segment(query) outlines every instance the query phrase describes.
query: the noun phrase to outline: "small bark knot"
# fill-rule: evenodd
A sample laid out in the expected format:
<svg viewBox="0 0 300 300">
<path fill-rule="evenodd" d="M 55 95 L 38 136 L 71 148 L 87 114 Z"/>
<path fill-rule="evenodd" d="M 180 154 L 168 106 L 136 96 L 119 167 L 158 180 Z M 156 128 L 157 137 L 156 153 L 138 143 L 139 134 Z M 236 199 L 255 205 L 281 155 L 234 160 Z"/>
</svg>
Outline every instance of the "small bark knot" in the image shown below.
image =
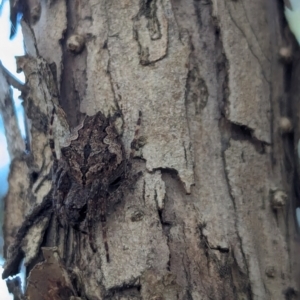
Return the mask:
<svg viewBox="0 0 300 300">
<path fill-rule="evenodd" d="M 268 276 L 266 277 L 273 278 L 276 276 L 276 271 L 274 266 L 268 266 L 265 270 L 265 274 Z"/>
<path fill-rule="evenodd" d="M 83 36 L 75 34 L 69 37 L 67 41 L 67 47 L 69 51 L 75 53 L 75 54 L 79 54 L 83 49 L 85 44 L 85 40 Z"/>
<path fill-rule="evenodd" d="M 137 210 L 133 212 L 131 216 L 131 221 L 133 222 L 137 222 L 142 220 L 144 216 L 144 213 L 142 211 L 138 210 Z"/>
<path fill-rule="evenodd" d="M 40 18 L 41 12 L 41 4 L 39 3 L 32 7 L 32 8 L 30 12 L 31 23 L 34 24 L 38 22 Z"/>
<path fill-rule="evenodd" d="M 279 50 L 279 56 L 280 60 L 284 63 L 290 63 L 292 60 L 293 55 L 292 51 L 293 53 L 292 47 L 288 46 L 282 46 Z"/>
<path fill-rule="evenodd" d="M 286 117 L 281 117 L 280 120 L 280 129 L 282 134 L 288 133 L 292 132 L 293 128 L 293 127 L 292 123 L 290 119 Z"/>
<path fill-rule="evenodd" d="M 285 206 L 288 196 L 287 195 L 284 191 L 280 190 L 273 190 L 272 193 L 271 204 L 274 209 L 278 209 L 283 207 L 284 206 Z"/>
</svg>

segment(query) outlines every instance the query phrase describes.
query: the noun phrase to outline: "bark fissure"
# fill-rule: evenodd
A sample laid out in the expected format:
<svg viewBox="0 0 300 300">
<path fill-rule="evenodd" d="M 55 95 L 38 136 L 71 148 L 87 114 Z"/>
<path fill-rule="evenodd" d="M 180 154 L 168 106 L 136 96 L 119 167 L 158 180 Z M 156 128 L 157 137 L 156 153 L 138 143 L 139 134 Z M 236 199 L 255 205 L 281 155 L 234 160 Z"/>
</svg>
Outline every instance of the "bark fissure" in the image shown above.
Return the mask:
<svg viewBox="0 0 300 300">
<path fill-rule="evenodd" d="M 66 0 L 66 19 L 67 21 L 65 29 L 63 30 L 61 39 L 59 40 L 59 44 L 62 50 L 61 64 L 63 66 L 61 74 L 57 81 L 60 88 L 60 104 L 66 113 L 69 124 L 73 128 L 78 125 L 82 114 L 79 113 L 79 108 L 82 100 L 78 90 L 82 93 L 81 88 L 76 77 L 81 75 L 82 86 L 86 86 L 87 79 L 85 70 L 76 69 L 75 66 L 83 64 L 84 66 L 86 63 L 87 50 L 83 48 L 83 55 L 78 56 L 76 53 L 71 53 L 68 43 L 71 38 L 76 35 L 79 35 L 78 28 L 78 23 L 80 19 L 77 12 L 78 7 L 75 1 Z M 92 36 L 87 37 L 92 40 Z"/>
<path fill-rule="evenodd" d="M 231 13 L 231 10 L 227 8 L 227 12 L 228 12 L 231 19 L 231 20 L 236 27 L 242 34 L 246 41 L 250 51 L 255 58 L 259 64 L 261 68 L 261 72 L 262 72 L 264 78 L 268 84 L 270 84 L 270 80 L 269 80 L 267 75 L 265 74 L 264 67 L 258 56 L 256 55 L 251 46 L 249 43 L 247 36 L 242 29 L 237 23 Z M 252 31 L 254 36 L 256 37 L 253 31 Z M 258 45 L 260 46 L 259 42 Z M 243 1 L 240 2 L 243 3 Z M 248 15 L 246 13 L 244 14 Z M 267 56 L 266 59 L 268 59 Z M 245 12 L 247 11 L 243 11 Z M 250 27 L 251 29 L 251 26 Z"/>
<path fill-rule="evenodd" d="M 288 79 L 284 82 L 284 68 L 273 58 L 264 2 L 258 0 L 248 1 L 139 0 L 47 1 L 29 0 L 22 23 L 27 55 L 18 59 L 18 70 L 24 70 L 28 88 L 22 88 L 28 122 L 30 157 L 15 159 L 11 167 L 10 190 L 6 202 L 10 218 L 5 219 L 5 238 L 7 263 L 4 277 L 17 272 L 21 259 L 25 259 L 28 278 L 26 295 L 36 300 L 43 295 L 56 300 L 58 291 L 65 287 L 66 295 L 83 299 L 161 299 L 168 300 L 215 299 L 275 299 L 296 297 L 298 285 L 294 284 L 297 240 L 291 238 L 296 234 L 290 201 L 297 197 L 290 179 L 297 180 L 294 166 L 297 154 L 290 156 L 298 137 L 296 96 L 292 111 L 284 101 L 278 102 L 280 93 L 289 89 Z M 69 125 L 75 128 L 85 116 L 92 117 L 100 112 L 107 117 L 117 113 L 116 130 L 124 146 L 124 157 L 130 159 L 125 178 L 132 172 L 140 174 L 128 190 L 118 190 L 119 179 L 113 190 L 118 196 L 107 199 L 107 248 L 101 230 L 102 222 L 95 222 L 95 253 L 90 249 L 85 222 L 80 218 L 77 230 L 61 222 L 57 216 L 51 180 L 52 152 L 60 159 L 62 147 L 79 135 L 69 133 Z M 279 130 L 282 111 L 294 117 L 294 132 L 286 135 Z M 87 170 L 79 166 L 81 177 L 86 182 Z M 53 279 L 53 266 L 61 283 L 57 285 Z M 104 156 L 100 164 L 103 168 L 111 166 Z M 61 200 L 63 206 L 70 205 L 64 194 Z M 75 155 L 71 164 L 80 164 L 80 159 Z M 108 246 L 110 261 L 105 259 Z M 275 192 L 281 193 L 276 201 Z"/>
<path fill-rule="evenodd" d="M 256 41 L 259 47 L 265 58 L 266 59 L 270 61 L 271 61 L 271 60 L 265 52 L 264 52 L 262 47 L 256 34 L 251 22 L 251 17 L 249 20 L 249 18 L 246 7 L 245 6 L 244 1 L 241 1 L 241 3 L 243 7 L 243 11 L 245 16 L 246 16 L 247 22 L 252 32 L 256 39 Z"/>
<path fill-rule="evenodd" d="M 235 249 L 237 248 L 240 252 L 242 255 L 244 265 L 246 269 L 247 270 L 241 270 L 242 273 L 246 272 L 247 278 L 251 277 L 250 276 L 250 275 L 247 258 L 246 259 L 246 254 L 244 253 L 242 240 L 240 235 L 239 228 L 238 212 L 236 203 L 235 198 L 232 193 L 232 189 L 228 175 L 225 153 L 225 149 L 222 154 L 222 157 L 224 169 L 226 184 L 227 182 L 228 193 L 232 202 L 234 209 L 234 223 L 235 233 L 237 237 L 238 241 L 237 240 L 238 246 L 239 247 L 235 247 Z M 250 297 L 249 299 L 253 300 L 253 294 L 250 282 L 247 284 L 250 292 Z M 231 248 L 231 251 L 233 251 L 233 248 Z"/>
</svg>

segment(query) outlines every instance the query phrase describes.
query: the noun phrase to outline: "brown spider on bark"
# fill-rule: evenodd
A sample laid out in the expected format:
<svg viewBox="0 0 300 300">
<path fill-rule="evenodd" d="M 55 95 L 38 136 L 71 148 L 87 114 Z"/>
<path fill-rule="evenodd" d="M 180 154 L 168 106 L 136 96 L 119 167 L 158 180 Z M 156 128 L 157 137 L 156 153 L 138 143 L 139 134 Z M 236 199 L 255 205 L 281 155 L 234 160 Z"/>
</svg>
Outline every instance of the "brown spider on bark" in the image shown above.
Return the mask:
<svg viewBox="0 0 300 300">
<path fill-rule="evenodd" d="M 94 225 L 100 217 L 104 245 L 106 253 L 107 263 L 110 259 L 107 239 L 106 216 L 108 203 L 115 197 L 119 197 L 125 187 L 133 179 L 126 173 L 130 173 L 131 165 L 130 160 L 127 160 L 122 142 L 115 128 L 114 122 L 117 116 L 110 117 L 106 117 L 100 112 L 93 116 L 87 116 L 84 120 L 81 125 L 77 127 L 78 131 L 69 140 L 68 144 L 61 148 L 61 156 L 58 161 L 57 157 L 54 140 L 52 136 L 52 128 L 55 110 L 54 108 L 50 123 L 50 139 L 49 144 L 54 157 L 53 170 L 53 207 L 61 225 L 65 227 L 69 225 L 76 229 L 85 232 L 82 226 L 87 228 L 91 248 L 95 253 L 97 250 L 95 243 Z M 140 112 L 137 126 L 140 126 L 141 120 L 141 114 Z M 136 144 L 133 140 L 131 147 Z M 138 134 L 138 128 L 134 134 Z"/>
</svg>

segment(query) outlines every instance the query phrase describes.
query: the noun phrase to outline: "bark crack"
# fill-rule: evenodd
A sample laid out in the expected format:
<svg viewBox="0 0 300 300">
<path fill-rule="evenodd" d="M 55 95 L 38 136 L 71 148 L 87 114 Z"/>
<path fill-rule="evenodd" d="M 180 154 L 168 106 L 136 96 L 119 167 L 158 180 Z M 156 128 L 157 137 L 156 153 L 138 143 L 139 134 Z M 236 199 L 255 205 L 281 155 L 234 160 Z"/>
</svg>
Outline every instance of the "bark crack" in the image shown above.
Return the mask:
<svg viewBox="0 0 300 300">
<path fill-rule="evenodd" d="M 238 228 L 238 213 L 236 204 L 235 199 L 232 193 L 232 188 L 230 184 L 227 168 L 227 165 L 225 155 L 225 151 L 223 148 L 222 153 L 222 158 L 224 169 L 225 180 L 227 185 L 228 191 L 229 196 L 232 202 L 234 209 L 234 224 L 235 230 L 238 240 L 239 245 L 239 249 L 241 252 L 244 264 L 246 268 L 247 278 L 250 278 L 250 273 L 247 259 L 245 254 L 243 250 L 242 238 L 241 237 Z M 253 294 L 251 284 L 249 281 L 248 284 L 250 292 L 250 300 L 254 299 L 253 298 Z"/>
<path fill-rule="evenodd" d="M 255 54 L 251 45 L 248 41 L 247 37 L 245 33 L 235 20 L 231 13 L 231 11 L 227 6 L 227 10 L 230 17 L 232 21 L 235 26 L 240 32 L 245 39 L 247 43 L 248 47 L 248 48 L 253 56 L 257 61 L 260 66 L 263 76 L 268 84 L 270 84 L 270 81 L 268 80 L 265 72 L 262 63 L 257 55 Z M 254 36 L 256 37 L 254 33 L 253 31 Z M 225 5 L 226 7 L 226 3 L 225 1 Z M 249 26 L 251 27 L 250 24 Z"/>
<path fill-rule="evenodd" d="M 14 243 L 10 247 L 11 256 L 6 262 L 4 270 L 2 274 L 2 278 L 4 279 L 10 276 L 16 275 L 19 271 L 20 264 L 25 254 L 24 254 L 21 246 L 23 238 L 25 237 L 28 232 L 30 228 L 32 228 L 34 224 L 38 224 L 43 218 L 48 217 L 50 218 L 52 214 L 52 208 L 51 210 L 52 205 L 51 196 L 50 198 L 51 193 L 49 193 L 43 200 L 41 204 L 36 206 L 28 216 L 26 216 L 23 222 L 16 235 Z"/>
<path fill-rule="evenodd" d="M 243 6 L 244 13 L 248 22 L 250 28 L 256 40 L 258 45 L 266 60 L 269 60 L 267 61 L 271 62 L 271 58 L 270 60 L 269 58 L 264 52 L 262 47 L 261 46 L 261 45 L 258 40 L 257 36 L 254 31 L 249 18 L 247 12 L 247 10 L 244 5 L 244 1 L 241 1 L 241 5 Z"/>
<path fill-rule="evenodd" d="M 225 126 L 230 128 L 229 129 L 230 133 L 230 137 L 227 141 L 227 145 L 230 140 L 230 139 L 242 141 L 247 141 L 251 143 L 259 154 L 264 154 L 266 150 L 265 148 L 271 144 L 267 142 L 259 140 L 254 134 L 253 135 L 254 130 L 248 127 L 243 124 L 238 124 L 234 122 L 233 122 L 224 116 L 224 120 L 220 122 Z M 226 122 L 229 124 L 224 124 Z"/>
</svg>

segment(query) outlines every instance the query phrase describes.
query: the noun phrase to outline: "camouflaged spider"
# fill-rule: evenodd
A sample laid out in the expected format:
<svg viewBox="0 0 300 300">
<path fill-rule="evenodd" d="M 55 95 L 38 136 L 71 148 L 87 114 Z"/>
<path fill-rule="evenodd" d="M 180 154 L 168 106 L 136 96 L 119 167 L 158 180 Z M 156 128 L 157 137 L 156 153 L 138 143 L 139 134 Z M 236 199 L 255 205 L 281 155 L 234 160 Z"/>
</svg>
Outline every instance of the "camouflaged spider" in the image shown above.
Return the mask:
<svg viewBox="0 0 300 300">
<path fill-rule="evenodd" d="M 53 204 L 54 210 L 62 226 L 71 226 L 76 229 L 83 231 L 80 226 L 86 219 L 90 246 L 95 253 L 97 250 L 95 243 L 94 224 L 99 214 L 102 227 L 102 232 L 106 255 L 107 263 L 110 259 L 107 238 L 106 218 L 107 204 L 111 198 L 121 193 L 127 182 L 128 185 L 128 178 L 127 173 L 130 169 L 130 161 L 126 157 L 123 144 L 115 128 L 114 123 L 116 116 L 106 118 L 100 111 L 95 116 L 87 116 L 79 127 L 77 132 L 74 138 L 69 140 L 69 144 L 61 148 L 61 156 L 59 161 L 55 150 L 55 145 L 52 133 L 55 109 L 53 109 L 50 125 L 50 139 L 49 143 L 54 158 L 53 169 Z M 141 120 L 141 113 L 139 113 L 139 117 L 137 125 L 140 126 Z M 135 138 L 131 145 L 136 145 Z M 135 136 L 139 133 L 137 128 Z"/>
</svg>

